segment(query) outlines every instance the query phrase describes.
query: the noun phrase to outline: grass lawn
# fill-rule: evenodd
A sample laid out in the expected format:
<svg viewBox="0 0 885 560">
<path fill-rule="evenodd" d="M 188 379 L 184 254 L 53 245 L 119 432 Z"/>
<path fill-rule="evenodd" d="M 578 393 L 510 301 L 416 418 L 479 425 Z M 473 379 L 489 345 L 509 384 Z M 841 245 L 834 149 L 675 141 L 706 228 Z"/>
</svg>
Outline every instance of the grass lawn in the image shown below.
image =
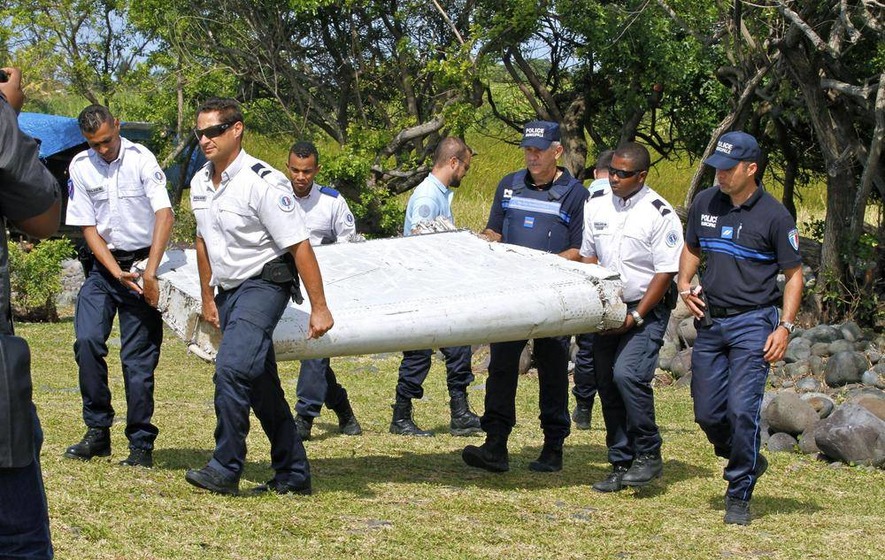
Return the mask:
<svg viewBox="0 0 885 560">
<path fill-rule="evenodd" d="M 83 434 L 71 320 L 54 325 L 20 324 L 17 331 L 32 343 L 35 397 L 46 435 L 42 458 L 57 557 L 65 559 L 141 559 L 528 558 L 708 559 L 713 558 L 885 558 L 885 472 L 863 468 L 834 468 L 803 455 L 770 454 L 771 467 L 756 489 L 754 524 L 747 527 L 724 526 L 722 467 L 693 421 L 688 390 L 664 387 L 657 391 L 658 420 L 664 435 L 665 478 L 647 489 L 605 495 L 593 492 L 589 485 L 606 475 L 604 432 L 598 406 L 591 431 L 575 431 L 566 442 L 564 471 L 551 474 L 531 473 L 526 466 L 537 456 L 542 438 L 537 422 L 537 380 L 528 375 L 521 381 L 518 400 L 519 423 L 511 439 L 511 473 L 493 474 L 465 467 L 460 458 L 461 448 L 482 438 L 454 438 L 447 434 L 448 412 L 443 365 L 436 360 L 426 384 L 426 399 L 416 403 L 416 422 L 437 432 L 435 438 L 415 439 L 387 434 L 399 356 L 391 355 L 334 359 L 333 365 L 349 393 L 365 433 L 360 437 L 338 436 L 334 413 L 324 412 L 314 427 L 314 440 L 306 443 L 313 474 L 314 496 L 219 497 L 193 488 L 184 481 L 185 469 L 204 466 L 213 447 L 212 367 L 185 353 L 184 345 L 169 331 L 156 377 L 156 423 L 160 429 L 153 470 L 118 467 L 117 462 L 126 456 L 124 392 L 116 342 L 109 357 L 112 390 L 119 421 L 112 429 L 113 457 L 84 463 L 60 458 L 66 446 L 79 440 Z M 249 450 L 242 489 L 270 478 L 268 443 L 256 420 L 248 440 Z M 474 409 L 482 409 L 485 375 L 476 356 L 477 379 L 470 393 Z M 297 362 L 281 364 L 284 387 L 293 403 Z"/>
</svg>

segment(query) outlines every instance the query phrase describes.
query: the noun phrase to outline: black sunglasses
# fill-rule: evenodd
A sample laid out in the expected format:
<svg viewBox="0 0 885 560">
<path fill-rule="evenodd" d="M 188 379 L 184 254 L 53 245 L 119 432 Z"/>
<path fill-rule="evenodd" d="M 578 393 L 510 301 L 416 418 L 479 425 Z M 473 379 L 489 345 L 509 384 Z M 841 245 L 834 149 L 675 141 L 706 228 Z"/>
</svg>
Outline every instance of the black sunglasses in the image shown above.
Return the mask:
<svg viewBox="0 0 885 560">
<path fill-rule="evenodd" d="M 232 121 L 234 122 L 229 122 L 211 126 L 201 129 L 194 128 L 193 132 L 199 142 L 203 136 L 210 139 L 216 138 L 225 132 L 238 121 Z"/>
<path fill-rule="evenodd" d="M 625 170 L 619 169 L 609 166 L 608 171 L 610 175 L 615 175 L 621 179 L 630 178 L 642 172 L 642 170 Z"/>
</svg>

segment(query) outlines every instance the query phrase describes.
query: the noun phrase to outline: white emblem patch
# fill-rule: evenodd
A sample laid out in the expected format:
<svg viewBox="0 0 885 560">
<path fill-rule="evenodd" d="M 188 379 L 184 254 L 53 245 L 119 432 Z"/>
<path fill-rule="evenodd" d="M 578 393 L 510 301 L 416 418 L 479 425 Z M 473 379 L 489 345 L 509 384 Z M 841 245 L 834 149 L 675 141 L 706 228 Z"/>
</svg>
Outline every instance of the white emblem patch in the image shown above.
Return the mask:
<svg viewBox="0 0 885 560">
<path fill-rule="evenodd" d="M 295 203 L 291 195 L 284 194 L 279 197 L 278 202 L 278 207 L 285 212 L 291 212 L 295 208 Z"/>
<path fill-rule="evenodd" d="M 671 248 L 676 246 L 678 244 L 679 238 L 678 232 L 676 230 L 672 230 L 667 233 L 665 240 L 666 245 Z"/>
</svg>

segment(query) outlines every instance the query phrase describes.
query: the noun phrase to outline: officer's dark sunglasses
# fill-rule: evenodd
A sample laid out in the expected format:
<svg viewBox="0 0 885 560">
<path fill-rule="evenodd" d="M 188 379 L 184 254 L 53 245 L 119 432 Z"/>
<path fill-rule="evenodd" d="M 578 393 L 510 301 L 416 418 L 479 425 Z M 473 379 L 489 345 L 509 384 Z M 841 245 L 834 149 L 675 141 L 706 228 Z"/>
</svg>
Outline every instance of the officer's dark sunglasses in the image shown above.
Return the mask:
<svg viewBox="0 0 885 560">
<path fill-rule="evenodd" d="M 642 172 L 642 170 L 625 170 L 619 169 L 609 166 L 608 171 L 610 175 L 615 175 L 621 179 L 630 178 Z"/>
<path fill-rule="evenodd" d="M 193 132 L 199 142 L 203 136 L 210 139 L 213 139 L 221 135 L 238 121 L 234 121 L 211 126 L 201 129 L 194 128 Z"/>
</svg>

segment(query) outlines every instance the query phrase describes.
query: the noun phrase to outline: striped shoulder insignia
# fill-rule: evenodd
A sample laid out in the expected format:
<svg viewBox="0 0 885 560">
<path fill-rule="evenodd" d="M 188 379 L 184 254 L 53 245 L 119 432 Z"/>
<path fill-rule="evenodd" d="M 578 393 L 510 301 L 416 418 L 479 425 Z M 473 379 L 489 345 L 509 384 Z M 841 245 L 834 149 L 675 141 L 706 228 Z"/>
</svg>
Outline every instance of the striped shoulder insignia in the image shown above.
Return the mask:
<svg viewBox="0 0 885 560">
<path fill-rule="evenodd" d="M 590 194 L 590 198 L 596 198 L 605 195 L 605 189 L 597 189 Z"/>
<path fill-rule="evenodd" d="M 334 198 L 335 198 L 339 197 L 340 193 L 336 189 L 326 186 L 321 186 L 319 189 L 320 192 L 326 195 L 328 195 Z"/>
<path fill-rule="evenodd" d="M 672 211 L 669 209 L 664 201 L 659 199 L 655 199 L 652 203 L 653 206 L 658 209 L 662 216 L 666 216 L 668 214 Z"/>
<path fill-rule="evenodd" d="M 261 163 L 257 163 L 250 168 L 260 177 L 264 178 L 273 171 L 266 167 Z"/>
</svg>

